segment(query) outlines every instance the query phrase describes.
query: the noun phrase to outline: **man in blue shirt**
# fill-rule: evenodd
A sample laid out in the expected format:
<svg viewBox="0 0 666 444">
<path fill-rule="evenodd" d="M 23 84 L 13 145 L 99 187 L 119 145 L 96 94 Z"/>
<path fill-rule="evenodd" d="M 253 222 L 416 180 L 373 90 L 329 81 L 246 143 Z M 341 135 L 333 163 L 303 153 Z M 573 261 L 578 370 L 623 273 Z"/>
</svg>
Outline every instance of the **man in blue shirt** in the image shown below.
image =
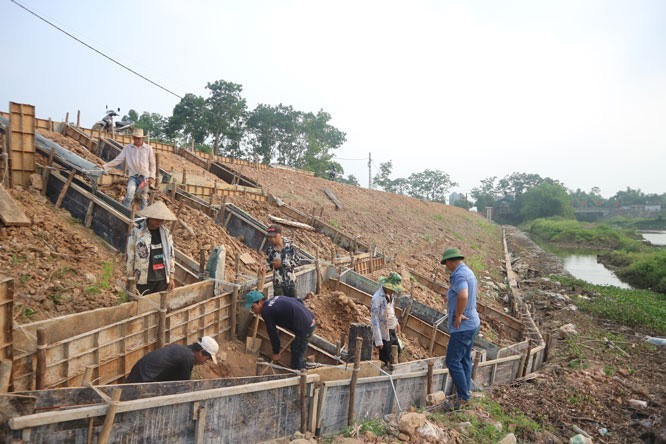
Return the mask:
<svg viewBox="0 0 666 444">
<path fill-rule="evenodd" d="M 254 290 L 246 294 L 245 308 L 251 310 L 254 314 L 262 316 L 271 342 L 273 354 L 272 361 L 280 361 L 280 340 L 277 326 L 293 331 L 295 338 L 291 347 L 291 368 L 297 370 L 306 368 L 304 356 L 306 349 L 316 327 L 314 316 L 305 306 L 301 299 L 280 295 L 267 299 L 262 292 Z"/>
<path fill-rule="evenodd" d="M 458 407 L 460 402 L 466 402 L 470 399 L 472 367 L 471 353 L 475 338 L 480 330 L 480 319 L 476 308 L 478 287 L 476 278 L 473 272 L 463 261 L 464 257 L 458 249 L 450 248 L 444 251 L 441 262 L 451 274 L 450 279 L 450 287 L 446 296 L 447 301 L 448 324 L 450 335 L 450 339 L 447 347 L 446 364 L 456 388 L 457 404 L 453 407 Z"/>
</svg>

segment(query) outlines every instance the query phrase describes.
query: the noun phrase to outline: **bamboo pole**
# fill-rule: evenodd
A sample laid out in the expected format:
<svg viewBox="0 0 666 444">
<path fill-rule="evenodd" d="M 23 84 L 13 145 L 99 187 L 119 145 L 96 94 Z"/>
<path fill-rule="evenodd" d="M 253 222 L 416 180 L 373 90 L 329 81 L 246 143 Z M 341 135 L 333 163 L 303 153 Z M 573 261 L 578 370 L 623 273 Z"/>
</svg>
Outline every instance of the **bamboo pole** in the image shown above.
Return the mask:
<svg viewBox="0 0 666 444">
<path fill-rule="evenodd" d="M 36 381 L 36 386 L 37 390 L 45 389 L 46 385 L 46 351 L 47 343 L 46 328 L 41 327 L 37 329 L 37 345 L 36 356 L 37 360 Z"/>
<path fill-rule="evenodd" d="M 158 324 L 158 348 L 164 347 L 166 340 L 166 323 L 167 301 L 167 292 L 163 290 L 160 294 L 160 304 Z"/>
<path fill-rule="evenodd" d="M 426 395 L 429 395 L 433 393 L 433 382 L 434 362 L 430 359 L 427 363 L 428 366 L 427 371 L 427 382 Z"/>
<path fill-rule="evenodd" d="M 112 391 L 111 401 L 108 407 L 104 423 L 98 439 L 98 444 L 107 444 L 115 418 L 116 412 L 122 393 L 122 389 L 117 388 Z"/>
<path fill-rule="evenodd" d="M 240 263 L 240 252 L 238 251 L 236 251 L 235 260 L 234 271 L 235 269 L 235 281 L 233 281 L 237 284 L 239 281 L 240 272 L 239 274 Z"/>
<path fill-rule="evenodd" d="M 433 328 L 432 335 L 430 341 L 429 349 L 429 353 L 432 354 L 433 352 L 437 334 L 438 328 L 436 324 L 433 324 Z"/>
<path fill-rule="evenodd" d="M 304 434 L 307 429 L 307 408 L 306 404 L 307 390 L 307 371 L 303 369 L 300 372 L 300 380 L 299 387 L 300 391 L 301 415 L 301 419 L 300 432 Z"/>
<path fill-rule="evenodd" d="M 234 286 L 232 294 L 232 298 L 230 312 L 230 318 L 231 316 L 230 324 L 231 322 L 230 329 L 230 334 L 229 339 L 233 338 L 236 334 L 237 324 L 237 309 L 239 293 L 239 286 Z"/>
<path fill-rule="evenodd" d="M 315 294 L 320 294 L 322 286 L 322 280 L 320 262 L 320 251 L 318 246 L 316 249 L 315 272 L 316 270 L 316 283 Z"/>
<path fill-rule="evenodd" d="M 351 426 L 353 424 L 354 412 L 354 408 L 357 382 L 360 369 L 360 362 L 361 354 L 363 343 L 363 337 L 356 337 L 356 344 L 354 362 L 354 367 L 351 380 L 350 387 L 350 391 L 348 411 L 348 426 Z"/>
</svg>

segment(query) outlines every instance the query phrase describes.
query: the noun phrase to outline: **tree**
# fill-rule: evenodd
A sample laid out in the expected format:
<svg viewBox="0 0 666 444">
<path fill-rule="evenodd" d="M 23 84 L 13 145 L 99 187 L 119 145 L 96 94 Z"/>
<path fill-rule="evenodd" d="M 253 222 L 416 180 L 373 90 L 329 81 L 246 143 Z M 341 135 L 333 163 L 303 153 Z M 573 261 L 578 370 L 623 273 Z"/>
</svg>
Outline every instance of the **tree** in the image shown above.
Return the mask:
<svg viewBox="0 0 666 444">
<path fill-rule="evenodd" d="M 317 114 L 309 113 L 303 115 L 303 119 L 301 124 L 301 128 L 305 145 L 305 150 L 303 158 L 296 157 L 294 166 L 312 171 L 317 175 L 322 174 L 331 168 L 333 155 L 332 151 L 340 147 L 346 140 L 346 134 L 340 131 L 329 123 L 331 119 L 331 115 L 321 109 Z"/>
<path fill-rule="evenodd" d="M 478 211 L 485 211 L 485 207 L 491 207 L 495 201 L 497 192 L 495 182 L 497 178 L 496 176 L 492 176 L 481 181 L 481 186 L 478 188 L 473 188 L 470 194 L 475 199 L 474 204 Z"/>
<path fill-rule="evenodd" d="M 172 115 L 168 120 L 166 127 L 167 136 L 174 138 L 178 136 L 191 140 L 198 144 L 202 144 L 205 142 L 208 132 L 205 119 L 206 107 L 205 98 L 188 93 L 181 100 L 174 108 Z"/>
<path fill-rule="evenodd" d="M 206 87 L 210 92 L 210 96 L 205 100 L 206 106 L 204 116 L 207 130 L 212 140 L 213 149 L 216 154 L 222 154 L 238 158 L 242 157 L 241 141 L 244 131 L 244 125 L 247 114 L 246 100 L 241 97 L 242 85 L 222 80 L 218 80 L 212 83 L 208 83 Z"/>
<path fill-rule="evenodd" d="M 390 192 L 394 192 L 393 182 L 390 178 L 392 171 L 392 159 L 387 162 L 381 163 L 379 165 L 379 171 L 373 178 L 372 183 L 376 186 L 380 187 L 385 191 Z"/>
<path fill-rule="evenodd" d="M 338 179 L 338 182 L 350 185 L 359 186 L 361 186 L 360 185 L 356 177 L 352 174 L 349 174 L 346 179 L 342 178 Z"/>
<path fill-rule="evenodd" d="M 298 136 L 296 129 L 296 123 L 301 121 L 300 112 L 294 110 L 291 106 L 285 106 L 281 104 L 275 106 L 260 104 L 249 114 L 246 124 L 248 137 L 252 155 L 257 155 L 261 158 L 263 163 L 270 163 L 278 153 L 288 153 L 296 143 Z"/>
<path fill-rule="evenodd" d="M 533 220 L 538 218 L 542 218 L 558 216 L 566 218 L 574 218 L 574 213 L 570 197 L 565 187 L 553 180 L 548 179 L 540 184 L 531 188 L 521 196 L 520 210 L 520 214 L 524 220 Z"/>
<path fill-rule="evenodd" d="M 453 206 L 459 207 L 468 210 L 474 205 L 464 197 L 459 199 L 454 202 Z"/>
<path fill-rule="evenodd" d="M 497 191 L 507 196 L 517 197 L 532 187 L 541 183 L 544 179 L 537 174 L 518 173 L 514 172 L 500 180 L 497 187 Z"/>
<path fill-rule="evenodd" d="M 447 194 L 449 189 L 458 184 L 451 181 L 449 175 L 443 171 L 427 169 L 420 173 L 414 173 L 410 175 L 408 179 L 410 187 L 409 195 L 416 198 L 423 199 L 445 203 Z"/>
</svg>

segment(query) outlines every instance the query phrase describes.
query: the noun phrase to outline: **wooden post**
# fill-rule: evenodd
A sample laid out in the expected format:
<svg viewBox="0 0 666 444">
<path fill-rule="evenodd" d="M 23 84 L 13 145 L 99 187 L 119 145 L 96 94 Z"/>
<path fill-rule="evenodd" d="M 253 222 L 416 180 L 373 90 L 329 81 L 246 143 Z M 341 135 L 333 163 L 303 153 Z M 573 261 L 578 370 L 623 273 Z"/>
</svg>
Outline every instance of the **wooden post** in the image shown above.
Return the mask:
<svg viewBox="0 0 666 444">
<path fill-rule="evenodd" d="M 480 361 L 480 358 L 481 354 L 477 352 L 475 352 L 475 354 L 472 369 L 472 375 L 471 377 L 473 381 L 476 376 L 477 368 Z"/>
<path fill-rule="evenodd" d="M 204 280 L 206 276 L 205 275 L 205 270 L 206 250 L 203 248 L 201 248 L 199 253 L 199 280 Z"/>
<path fill-rule="evenodd" d="M 42 188 L 41 193 L 43 197 L 46 193 L 47 189 L 47 185 L 50 174 L 50 169 L 52 166 L 55 153 L 55 148 L 51 148 L 46 166 L 44 168 L 42 174 Z"/>
<path fill-rule="evenodd" d="M 237 322 L 237 309 L 239 294 L 239 286 L 234 286 L 232 294 L 232 297 L 230 313 L 231 320 L 230 321 L 230 334 L 229 339 L 233 338 L 236 334 Z"/>
<path fill-rule="evenodd" d="M 158 348 L 161 348 L 165 346 L 166 338 L 166 323 L 167 301 L 167 292 L 163 290 L 160 294 L 160 304 L 158 324 L 158 333 L 157 331 L 158 339 Z"/>
<path fill-rule="evenodd" d="M 429 395 L 433 393 L 433 388 L 432 390 L 433 382 L 434 362 L 430 359 L 427 363 L 428 367 L 427 372 L 427 386 L 426 391 L 427 391 L 426 395 Z"/>
<path fill-rule="evenodd" d="M 115 418 L 117 407 L 121 397 L 122 389 L 116 388 L 112 391 L 111 401 L 108 407 L 104 423 L 98 439 L 98 444 L 107 444 L 111 431 Z"/>
<path fill-rule="evenodd" d="M 239 282 L 239 278 L 240 256 L 240 252 L 238 251 L 236 251 L 235 260 L 235 278 L 234 282 L 237 284 Z"/>
<path fill-rule="evenodd" d="M 550 333 L 546 333 L 545 336 L 544 361 L 544 362 L 549 360 L 550 354 L 552 346 L 552 338 Z"/>
<path fill-rule="evenodd" d="M 398 346 L 396 345 L 392 345 L 391 348 L 391 364 L 396 364 L 399 362 L 398 359 Z"/>
<path fill-rule="evenodd" d="M 69 124 L 69 112 L 67 112 L 65 118 L 65 123 L 66 125 Z"/>
<path fill-rule="evenodd" d="M 69 187 L 71 184 L 76 173 L 76 171 L 72 170 L 69 176 L 58 197 L 55 206 L 57 208 L 59 208 L 62 203 L 67 192 Z"/>
<path fill-rule="evenodd" d="M 432 336 L 430 342 L 429 349 L 429 353 L 432 354 L 434 349 L 435 342 L 438 329 L 436 324 L 433 324 L 433 329 Z"/>
<path fill-rule="evenodd" d="M 361 352 L 363 344 L 363 337 L 356 337 L 356 344 L 354 362 L 354 366 L 350 386 L 350 391 L 348 411 L 348 426 L 353 425 L 355 397 L 357 381 L 360 369 L 360 364 Z"/>
<path fill-rule="evenodd" d="M 47 345 L 46 328 L 41 327 L 37 329 L 37 344 L 36 357 L 37 361 L 36 378 L 36 389 L 39 390 L 46 388 L 46 383 L 45 379 L 46 375 L 46 349 Z"/>
<path fill-rule="evenodd" d="M 320 294 L 322 286 L 322 280 L 320 262 L 320 254 L 319 247 L 317 247 L 316 250 L 315 266 L 316 276 L 316 283 L 315 294 Z"/>
<path fill-rule="evenodd" d="M 177 188 L 178 186 L 175 180 L 176 179 L 172 177 L 171 186 L 171 199 L 174 200 L 176 199 Z"/>
<path fill-rule="evenodd" d="M 187 181 L 187 178 L 186 169 L 183 169 L 182 174 L 182 179 L 181 183 L 184 185 L 186 185 Z"/>
<path fill-rule="evenodd" d="M 86 387 L 92 385 L 93 379 L 93 374 L 95 366 L 91 365 L 87 365 L 85 369 L 84 373 L 82 377 L 81 386 Z"/>
<path fill-rule="evenodd" d="M 76 124 L 77 128 L 80 128 L 80 110 L 77 110 L 77 119 Z"/>
<path fill-rule="evenodd" d="M 373 259 L 375 246 L 373 245 L 371 245 L 370 250 L 370 257 L 369 268 L 369 272 L 372 273 L 374 272 L 374 268 Z"/>
<path fill-rule="evenodd" d="M 0 393 L 8 393 L 9 389 L 12 369 L 12 361 L 8 359 L 4 359 L 0 361 Z"/>
<path fill-rule="evenodd" d="M 136 287 L 136 278 L 132 276 L 127 278 L 126 282 L 126 290 L 131 293 L 135 294 L 137 290 Z"/>
<path fill-rule="evenodd" d="M 84 221 L 84 226 L 89 229 L 92 223 L 93 214 L 95 203 L 95 199 L 94 197 L 97 191 L 99 177 L 97 177 L 92 184 L 91 189 L 92 198 L 91 199 L 87 209 Z"/>
<path fill-rule="evenodd" d="M 532 342 L 531 339 L 528 343 L 528 347 L 526 353 L 525 361 L 522 369 L 521 376 L 523 377 L 527 375 L 528 371 L 529 364 L 531 352 L 531 346 Z"/>
<path fill-rule="evenodd" d="M 176 214 L 176 220 L 172 222 L 170 230 L 173 233 L 175 230 L 177 226 L 179 217 L 182 211 L 184 205 L 184 201 L 182 199 L 179 203 L 179 205 Z"/>
<path fill-rule="evenodd" d="M 301 419 L 300 432 L 304 434 L 307 429 L 307 410 L 306 406 L 307 390 L 307 371 L 303 369 L 299 372 L 300 376 L 300 381 L 299 385 L 300 391 L 301 415 Z"/>
</svg>

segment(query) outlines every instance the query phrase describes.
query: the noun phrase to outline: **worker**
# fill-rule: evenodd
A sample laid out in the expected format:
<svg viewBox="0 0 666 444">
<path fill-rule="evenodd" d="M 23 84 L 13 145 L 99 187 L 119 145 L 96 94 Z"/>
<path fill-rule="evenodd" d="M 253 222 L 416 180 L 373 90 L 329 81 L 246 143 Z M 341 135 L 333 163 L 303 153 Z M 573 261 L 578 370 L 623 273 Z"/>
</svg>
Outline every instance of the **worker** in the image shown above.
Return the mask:
<svg viewBox="0 0 666 444">
<path fill-rule="evenodd" d="M 158 201 L 138 212 L 139 216 L 146 217 L 131 231 L 127 244 L 127 258 L 126 267 L 128 276 L 133 276 L 136 281 L 136 287 L 140 294 L 146 294 L 169 290 L 175 287 L 174 275 L 175 271 L 175 260 L 172 236 L 168 228 L 164 225 L 164 221 L 176 221 L 176 217 L 162 201 Z"/>
<path fill-rule="evenodd" d="M 219 350 L 219 344 L 211 336 L 203 336 L 194 343 L 190 345 L 171 344 L 153 351 L 149 353 L 136 362 L 126 379 L 126 383 L 157 382 L 186 380 L 190 379 L 194 365 L 201 365 L 210 360 L 217 365 L 216 356 Z"/>
<path fill-rule="evenodd" d="M 273 295 L 283 295 L 292 297 L 296 297 L 296 278 L 294 270 L 297 265 L 299 260 L 298 255 L 290 239 L 282 236 L 282 230 L 280 226 L 273 224 L 268 227 L 267 234 L 269 244 L 266 250 L 266 256 L 268 269 L 273 271 Z"/>
<path fill-rule="evenodd" d="M 395 294 L 404 291 L 401 277 L 397 272 L 392 272 L 386 277 L 379 278 L 380 287 L 373 295 L 371 303 L 371 323 L 374 345 L 378 348 L 379 358 L 387 368 L 392 363 L 392 346 L 397 345 L 399 354 L 401 350 L 397 335 L 400 327 L 395 314 Z"/>
<path fill-rule="evenodd" d="M 270 339 L 273 353 L 272 360 L 278 362 L 281 358 L 281 345 L 277 326 L 281 327 L 291 331 L 295 336 L 291 346 L 291 368 L 297 370 L 304 369 L 306 366 L 304 357 L 306 349 L 316 327 L 314 315 L 308 310 L 300 299 L 280 295 L 267 299 L 263 293 L 253 290 L 246 294 L 245 308 L 252 311 L 257 316 L 261 315 L 264 321 L 268 335 Z"/>
<path fill-rule="evenodd" d="M 448 323 L 450 338 L 448 343 L 445 361 L 456 390 L 456 400 L 449 406 L 453 409 L 457 409 L 471 398 L 471 385 L 472 365 L 471 354 L 474 342 L 480 328 L 480 319 L 476 308 L 478 287 L 476 278 L 472 270 L 463 262 L 464 257 L 458 248 L 449 248 L 444 251 L 441 262 L 451 274 L 450 279 L 450 286 L 444 301 L 447 305 Z"/>
<path fill-rule="evenodd" d="M 101 166 L 105 172 L 110 168 L 120 165 L 124 160 L 127 166 L 129 175 L 126 194 L 122 204 L 126 207 L 130 209 L 135 196 L 140 198 L 140 204 L 139 209 L 143 209 L 147 204 L 147 190 L 154 185 L 156 177 L 156 164 L 155 155 L 152 147 L 144 142 L 144 134 L 142 129 L 135 128 L 132 134 L 133 143 L 125 146 L 117 157 Z"/>
</svg>

